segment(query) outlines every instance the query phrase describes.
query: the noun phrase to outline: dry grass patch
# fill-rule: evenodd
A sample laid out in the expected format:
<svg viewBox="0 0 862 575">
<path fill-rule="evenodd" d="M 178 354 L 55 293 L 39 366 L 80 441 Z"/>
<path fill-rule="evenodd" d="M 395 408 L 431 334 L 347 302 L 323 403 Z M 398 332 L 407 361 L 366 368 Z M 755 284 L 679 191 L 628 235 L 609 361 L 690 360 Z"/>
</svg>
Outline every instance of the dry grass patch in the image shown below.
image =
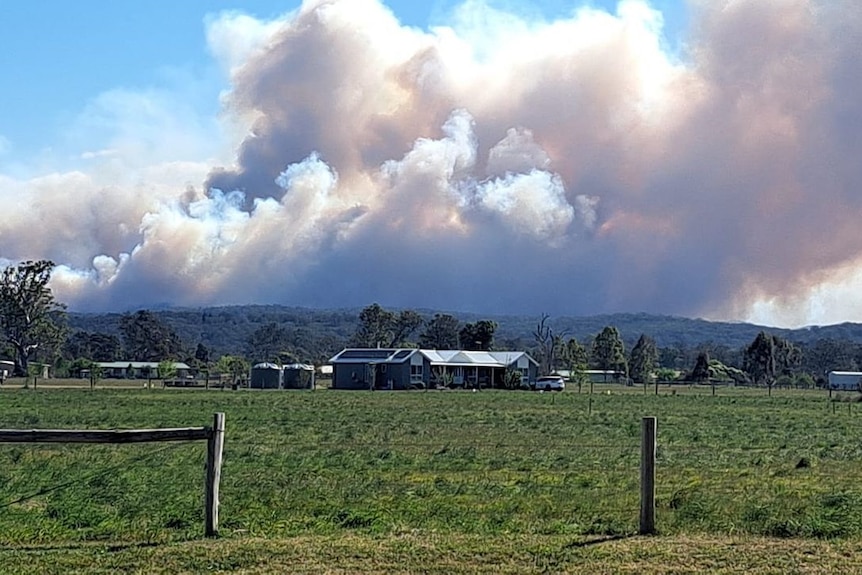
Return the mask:
<svg viewBox="0 0 862 575">
<path fill-rule="evenodd" d="M 656 573 L 668 574 L 741 573 L 756 575 L 797 573 L 811 575 L 862 572 L 862 540 L 829 541 L 720 537 L 640 537 L 604 539 L 555 536 L 547 537 L 515 535 L 492 537 L 410 532 L 385 536 L 351 534 L 270 539 L 250 538 L 181 542 L 163 545 L 131 544 L 116 546 L 97 544 L 0 549 L 0 572 L 12 575 L 28 573 L 86 573 L 90 574 L 127 573 L 217 573 L 258 574 L 283 573 L 328 574 L 465 574 L 469 573 L 520 574 L 538 573 L 631 574 Z"/>
</svg>

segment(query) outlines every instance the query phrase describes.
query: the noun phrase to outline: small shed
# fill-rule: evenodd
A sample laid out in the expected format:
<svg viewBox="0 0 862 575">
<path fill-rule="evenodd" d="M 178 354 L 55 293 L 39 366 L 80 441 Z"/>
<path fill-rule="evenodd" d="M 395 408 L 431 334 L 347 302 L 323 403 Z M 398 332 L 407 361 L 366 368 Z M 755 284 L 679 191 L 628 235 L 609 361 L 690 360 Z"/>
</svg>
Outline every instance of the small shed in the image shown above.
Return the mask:
<svg viewBox="0 0 862 575">
<path fill-rule="evenodd" d="M 282 386 L 282 370 L 280 366 L 272 363 L 260 363 L 253 366 L 251 370 L 251 376 L 249 384 L 249 388 L 260 389 L 280 389 Z"/>
<path fill-rule="evenodd" d="M 829 389 L 843 391 L 858 391 L 862 390 L 862 372 L 840 371 L 830 371 L 828 374 L 828 385 Z"/>
<path fill-rule="evenodd" d="M 283 366 L 283 389 L 314 389 L 315 383 L 315 371 L 314 366 L 306 364 L 296 363 Z"/>
</svg>

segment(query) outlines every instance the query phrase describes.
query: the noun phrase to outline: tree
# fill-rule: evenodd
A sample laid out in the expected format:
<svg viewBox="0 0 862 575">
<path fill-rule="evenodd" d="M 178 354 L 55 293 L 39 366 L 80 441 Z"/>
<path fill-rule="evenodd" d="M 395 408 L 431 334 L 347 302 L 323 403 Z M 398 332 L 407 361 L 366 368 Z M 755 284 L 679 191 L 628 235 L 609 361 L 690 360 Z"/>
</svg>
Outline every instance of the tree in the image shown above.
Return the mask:
<svg viewBox="0 0 862 575">
<path fill-rule="evenodd" d="M 563 347 L 561 352 L 566 365 L 569 370 L 569 382 L 578 384 L 578 391 L 580 394 L 582 385 L 587 381 L 587 376 L 586 372 L 589 365 L 589 358 L 586 348 L 579 343 L 575 338 L 570 338 Z"/>
<path fill-rule="evenodd" d="M 277 362 L 281 353 L 287 344 L 287 333 L 285 329 L 279 326 L 274 322 L 270 322 L 254 331 L 249 337 L 246 347 L 246 356 L 250 358 L 254 362 Z"/>
<path fill-rule="evenodd" d="M 698 354 L 696 362 L 689 378 L 693 381 L 702 383 L 710 381 L 710 361 L 708 352 L 704 351 Z"/>
<path fill-rule="evenodd" d="M 393 336 L 391 329 L 394 322 L 394 314 L 386 310 L 376 303 L 366 307 L 360 312 L 359 319 L 360 323 L 351 340 L 351 345 L 356 347 L 365 348 L 386 347 Z"/>
<path fill-rule="evenodd" d="M 819 339 L 815 342 L 804 347 L 803 359 L 804 359 L 803 369 L 809 373 L 823 375 L 831 370 L 858 371 L 859 363 L 857 358 L 861 347 L 852 341 L 844 340 L 836 340 L 828 339 Z"/>
<path fill-rule="evenodd" d="M 158 363 L 158 377 L 163 380 L 163 385 L 165 380 L 172 379 L 177 376 L 177 369 L 174 361 L 168 360 L 163 360 Z"/>
<path fill-rule="evenodd" d="M 392 330 L 392 336 L 390 340 L 389 347 L 412 347 L 414 344 L 409 343 L 409 339 L 415 331 L 421 327 L 424 321 L 418 313 L 412 310 L 403 310 L 395 315 Z"/>
<path fill-rule="evenodd" d="M 25 375 L 29 373 L 29 360 L 34 353 L 41 349 L 57 346 L 63 340 L 65 328 L 64 306 L 56 301 L 48 284 L 55 266 L 53 262 L 46 260 L 26 261 L 16 266 L 7 266 L 0 276 L 0 334 L 13 349 L 16 357 L 16 374 Z"/>
<path fill-rule="evenodd" d="M 166 359 L 175 359 L 181 356 L 183 347 L 181 340 L 171 327 L 163 322 L 154 314 L 147 310 L 140 310 L 132 314 L 126 314 L 120 318 L 120 327 L 127 356 L 130 360 L 156 362 Z"/>
<path fill-rule="evenodd" d="M 543 313 L 533 333 L 534 340 L 537 346 L 537 353 L 540 369 L 540 374 L 545 375 L 549 374 L 555 369 L 556 365 L 558 352 L 560 352 L 562 345 L 562 335 L 556 334 L 547 322 L 550 316 Z"/>
<path fill-rule="evenodd" d="M 627 376 L 627 362 L 625 354 L 625 348 L 619 332 L 616 327 L 610 326 L 606 326 L 594 339 L 592 350 L 592 359 L 596 367 L 606 372 L 611 371 L 615 372 L 617 378 Z"/>
<path fill-rule="evenodd" d="M 477 323 L 466 323 L 459 332 L 459 343 L 461 348 L 465 350 L 480 351 L 489 351 L 493 348 L 494 336 L 498 323 L 488 320 L 479 320 Z"/>
<path fill-rule="evenodd" d="M 631 376 L 634 382 L 646 384 L 652 379 L 658 356 L 657 346 L 653 339 L 642 333 L 632 350 L 629 364 Z"/>
<path fill-rule="evenodd" d="M 359 325 L 351 340 L 351 345 L 355 347 L 371 348 L 380 347 L 405 347 L 409 345 L 408 339 L 421 325 L 423 321 L 420 315 L 412 310 L 404 310 L 398 313 L 388 311 L 375 302 L 361 311 L 359 317 Z"/>
<path fill-rule="evenodd" d="M 121 341 L 115 335 L 100 333 L 95 333 L 84 331 L 77 331 L 68 338 L 64 348 L 66 356 L 71 359 L 84 358 L 99 362 L 107 362 L 114 361 L 120 358 L 122 349 Z"/>
<path fill-rule="evenodd" d="M 241 382 L 249 372 L 250 366 L 246 360 L 238 356 L 224 355 L 217 361 L 217 369 L 220 374 L 227 374 L 231 377 L 231 382 L 234 386 Z"/>
<path fill-rule="evenodd" d="M 209 363 L 210 350 L 200 341 L 197 345 L 194 356 L 195 361 L 200 365 L 206 367 Z"/>
<path fill-rule="evenodd" d="M 751 377 L 755 384 L 763 384 L 767 386 L 770 395 L 773 386 L 778 375 L 792 375 L 801 363 L 802 355 L 798 347 L 783 338 L 761 331 L 750 345 L 746 348 L 744 356 L 744 369 Z"/>
<path fill-rule="evenodd" d="M 425 330 L 419 335 L 419 346 L 424 349 L 451 350 L 458 348 L 459 341 L 458 337 L 459 325 L 459 321 L 451 315 L 437 313 L 426 325 Z"/>
</svg>

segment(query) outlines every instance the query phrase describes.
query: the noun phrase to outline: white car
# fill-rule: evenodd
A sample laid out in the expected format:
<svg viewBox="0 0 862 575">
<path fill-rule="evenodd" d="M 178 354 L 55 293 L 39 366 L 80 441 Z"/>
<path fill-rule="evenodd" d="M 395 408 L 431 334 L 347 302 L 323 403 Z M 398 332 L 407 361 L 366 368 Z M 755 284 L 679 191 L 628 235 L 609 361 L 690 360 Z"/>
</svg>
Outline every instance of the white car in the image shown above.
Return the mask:
<svg viewBox="0 0 862 575">
<path fill-rule="evenodd" d="M 537 379 L 533 388 L 538 391 L 563 391 L 565 388 L 565 382 L 562 376 L 542 376 Z"/>
</svg>

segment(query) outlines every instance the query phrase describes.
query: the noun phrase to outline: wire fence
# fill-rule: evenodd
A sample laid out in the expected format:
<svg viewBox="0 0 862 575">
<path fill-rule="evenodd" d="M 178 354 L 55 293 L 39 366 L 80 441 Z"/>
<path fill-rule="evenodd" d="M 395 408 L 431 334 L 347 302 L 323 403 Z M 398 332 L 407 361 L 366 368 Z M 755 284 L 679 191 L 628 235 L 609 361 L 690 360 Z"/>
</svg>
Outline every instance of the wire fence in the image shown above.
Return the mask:
<svg viewBox="0 0 862 575">
<path fill-rule="evenodd" d="M 272 424 L 272 416 L 250 412 L 227 437 L 221 495 L 225 533 L 273 535 L 351 529 L 382 531 L 409 529 L 454 530 L 479 533 L 522 532 L 617 535 L 637 532 L 640 501 L 641 445 L 637 419 L 611 416 L 612 400 L 605 399 L 590 418 L 583 418 L 583 404 L 574 399 L 548 413 L 570 415 L 573 427 L 542 425 L 543 411 L 509 421 L 494 412 L 477 414 L 468 426 L 456 417 L 439 423 L 412 426 L 410 417 L 380 421 L 375 415 L 358 412 L 335 427 L 332 420 L 300 414 Z M 789 431 L 766 410 L 758 413 L 758 433 L 740 434 L 732 428 L 703 429 L 695 419 L 674 414 L 659 418 L 656 457 L 656 514 L 659 533 L 692 531 L 826 537 L 862 534 L 862 473 L 857 469 L 862 445 L 837 434 L 854 424 L 845 409 L 834 415 L 846 418 L 805 423 Z M 163 447 L 98 446 L 0 447 L 0 545 L 14 541 L 129 537 L 143 528 L 147 537 L 156 540 L 199 535 L 201 518 L 200 489 L 204 454 L 177 442 Z M 277 425 L 258 435 L 253 432 L 263 425 Z M 577 419 L 563 408 L 580 409 Z M 807 441 L 804 434 L 813 429 L 815 440 Z"/>
</svg>

